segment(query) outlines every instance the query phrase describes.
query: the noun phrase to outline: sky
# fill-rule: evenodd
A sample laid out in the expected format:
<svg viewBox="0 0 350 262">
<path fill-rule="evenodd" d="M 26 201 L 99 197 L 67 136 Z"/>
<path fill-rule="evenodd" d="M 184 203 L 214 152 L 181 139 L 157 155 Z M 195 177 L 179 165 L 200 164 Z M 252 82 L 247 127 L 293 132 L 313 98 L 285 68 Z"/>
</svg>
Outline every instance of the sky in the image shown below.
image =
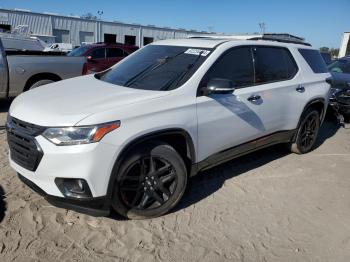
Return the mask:
<svg viewBox="0 0 350 262">
<path fill-rule="evenodd" d="M 98 10 L 103 11 L 102 20 L 119 21 L 130 23 L 148 24 L 171 27 L 220 32 L 230 34 L 252 33 L 260 31 L 259 23 L 265 22 L 266 32 L 279 33 L 288 33 L 303 37 L 314 46 L 319 48 L 325 46 L 332 48 L 339 48 L 343 31 L 350 31 L 350 0 L 291 0 L 287 1 L 281 0 L 230 0 L 175 0 L 171 1 L 163 0 L 129 1 L 105 0 L 6 0 L 0 0 L 0 8 L 10 8 L 27 9 L 32 11 L 56 13 L 62 15 L 79 15 L 90 13 L 97 15 Z"/>
</svg>

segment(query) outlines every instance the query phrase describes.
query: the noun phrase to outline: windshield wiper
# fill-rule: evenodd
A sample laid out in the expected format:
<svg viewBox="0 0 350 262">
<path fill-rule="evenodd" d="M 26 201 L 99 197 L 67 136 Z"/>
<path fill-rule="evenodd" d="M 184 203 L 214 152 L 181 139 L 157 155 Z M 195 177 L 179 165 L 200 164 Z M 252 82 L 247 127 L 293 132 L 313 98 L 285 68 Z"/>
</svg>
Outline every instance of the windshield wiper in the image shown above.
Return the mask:
<svg viewBox="0 0 350 262">
<path fill-rule="evenodd" d="M 172 60 L 178 56 L 184 53 L 184 51 L 170 57 L 166 56 L 166 57 L 162 59 L 158 59 L 162 61 L 152 64 L 128 80 L 128 81 L 123 85 L 128 87 L 130 86 L 136 82 L 141 80 L 146 73 L 149 73 L 168 63 L 168 62 Z"/>
<path fill-rule="evenodd" d="M 194 66 L 198 61 L 201 57 L 201 56 L 204 51 L 201 51 L 193 62 L 186 67 L 186 70 L 183 71 L 178 74 L 174 77 L 169 80 L 160 90 L 161 90 L 165 91 L 170 89 L 170 87 L 175 86 L 177 86 L 183 79 Z M 175 80 L 176 82 L 174 86 L 174 84 Z"/>
</svg>

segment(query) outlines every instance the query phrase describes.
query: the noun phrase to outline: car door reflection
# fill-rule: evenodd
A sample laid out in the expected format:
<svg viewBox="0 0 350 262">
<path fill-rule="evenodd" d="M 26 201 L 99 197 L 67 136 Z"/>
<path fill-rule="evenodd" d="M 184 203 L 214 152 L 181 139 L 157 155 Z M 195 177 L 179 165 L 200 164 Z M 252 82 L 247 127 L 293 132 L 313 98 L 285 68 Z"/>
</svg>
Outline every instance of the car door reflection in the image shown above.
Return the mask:
<svg viewBox="0 0 350 262">
<path fill-rule="evenodd" d="M 220 104 L 247 123 L 256 129 L 260 131 L 266 131 L 265 127 L 258 114 L 253 110 L 249 107 L 247 105 L 244 101 L 243 103 L 242 100 L 239 96 L 230 94 L 231 95 L 211 95 L 210 97 L 218 103 Z M 254 106 L 257 106 L 263 103 L 263 99 L 260 99 L 254 102 L 248 102 L 254 104 Z M 256 112 L 257 111 L 260 109 L 256 108 Z"/>
</svg>

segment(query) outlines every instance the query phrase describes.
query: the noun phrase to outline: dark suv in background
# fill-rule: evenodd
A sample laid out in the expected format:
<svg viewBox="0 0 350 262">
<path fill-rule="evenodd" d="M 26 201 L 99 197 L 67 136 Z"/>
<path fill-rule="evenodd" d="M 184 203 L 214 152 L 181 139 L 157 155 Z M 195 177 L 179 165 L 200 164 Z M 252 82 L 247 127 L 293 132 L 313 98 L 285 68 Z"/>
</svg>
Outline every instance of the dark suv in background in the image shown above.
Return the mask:
<svg viewBox="0 0 350 262">
<path fill-rule="evenodd" d="M 103 71 L 107 69 L 123 59 L 125 57 L 137 50 L 139 48 L 136 46 L 119 43 L 110 44 L 108 43 L 97 43 L 95 44 L 83 45 L 71 51 L 67 56 L 83 56 L 87 58 L 87 62 L 84 67 L 85 73 L 88 74 Z"/>
<path fill-rule="evenodd" d="M 334 108 L 340 113 L 344 115 L 348 121 L 350 118 L 350 56 L 344 57 L 337 60 L 333 63 L 328 66 L 329 71 L 332 75 L 332 80 L 331 84 L 332 84 L 331 90 L 330 101 L 330 105 Z"/>
</svg>

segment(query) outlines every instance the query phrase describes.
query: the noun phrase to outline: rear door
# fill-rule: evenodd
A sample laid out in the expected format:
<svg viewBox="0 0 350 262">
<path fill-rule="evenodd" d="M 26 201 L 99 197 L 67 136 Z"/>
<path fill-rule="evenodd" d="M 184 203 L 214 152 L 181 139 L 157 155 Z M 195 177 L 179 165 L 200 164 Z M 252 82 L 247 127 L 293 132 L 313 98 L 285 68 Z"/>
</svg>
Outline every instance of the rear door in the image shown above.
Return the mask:
<svg viewBox="0 0 350 262">
<path fill-rule="evenodd" d="M 255 76 L 255 86 L 256 94 L 261 98 L 257 101 L 260 103 L 260 116 L 265 128 L 261 135 L 262 136 L 272 134 L 279 131 L 286 131 L 295 128 L 290 124 L 295 122 L 295 113 L 294 109 L 299 106 L 299 102 L 303 100 L 304 95 L 304 90 L 300 89 L 299 88 L 302 83 L 302 77 L 298 73 L 298 67 L 292 55 L 288 49 L 283 47 L 267 46 L 252 46 L 254 56 Z"/>
<path fill-rule="evenodd" d="M 0 40 L 0 98 L 3 98 L 7 96 L 7 92 L 8 76 L 8 71 L 6 58 L 5 54 L 6 55 L 2 45 L 1 38 Z"/>
<path fill-rule="evenodd" d="M 106 51 L 106 55 L 107 59 L 108 67 L 110 67 L 122 60 L 126 55 L 126 54 L 123 49 L 115 47 L 116 48 L 107 48 Z"/>
</svg>

